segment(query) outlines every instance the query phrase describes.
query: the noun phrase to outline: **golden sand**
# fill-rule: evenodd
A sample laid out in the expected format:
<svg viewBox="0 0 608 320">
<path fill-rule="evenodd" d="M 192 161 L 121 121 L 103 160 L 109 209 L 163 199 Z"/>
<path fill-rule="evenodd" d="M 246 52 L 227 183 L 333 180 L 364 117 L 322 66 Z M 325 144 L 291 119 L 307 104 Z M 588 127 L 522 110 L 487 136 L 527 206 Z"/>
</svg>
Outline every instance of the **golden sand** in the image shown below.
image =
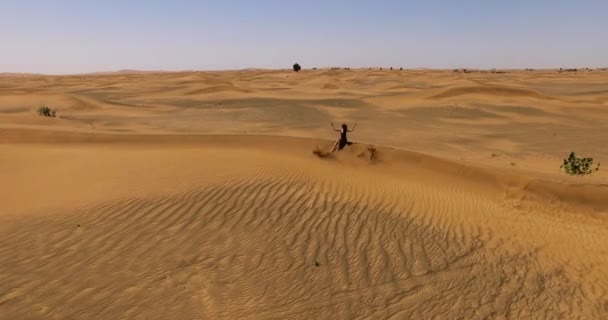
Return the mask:
<svg viewBox="0 0 608 320">
<path fill-rule="evenodd" d="M 569 177 L 559 170 L 560 163 L 571 151 L 608 163 L 608 71 L 561 73 L 550 71 L 491 73 L 457 73 L 449 71 L 263 71 L 250 70 L 228 72 L 136 73 L 69 76 L 0 76 L 0 319 L 439 319 L 608 318 L 608 169 L 586 177 Z M 330 150 L 335 136 L 328 123 L 358 125 L 349 138 L 356 144 L 326 158 L 314 156 L 313 149 Z M 36 109 L 44 103 L 57 110 L 57 118 L 37 116 Z M 377 158 L 371 161 L 368 146 L 376 145 Z"/>
</svg>

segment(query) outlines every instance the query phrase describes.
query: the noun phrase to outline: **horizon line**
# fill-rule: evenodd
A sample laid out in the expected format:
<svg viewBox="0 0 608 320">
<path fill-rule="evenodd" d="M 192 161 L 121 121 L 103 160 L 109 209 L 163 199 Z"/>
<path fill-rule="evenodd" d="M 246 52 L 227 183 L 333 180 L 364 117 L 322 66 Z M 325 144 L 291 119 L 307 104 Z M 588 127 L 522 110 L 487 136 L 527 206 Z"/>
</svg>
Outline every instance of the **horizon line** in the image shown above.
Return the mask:
<svg viewBox="0 0 608 320">
<path fill-rule="evenodd" d="M 595 70 L 604 71 L 608 70 L 608 67 L 562 67 L 540 68 L 480 68 L 470 67 L 448 68 L 418 67 L 413 68 L 391 67 L 382 67 L 378 66 L 368 67 L 356 67 L 331 66 L 327 67 L 322 67 L 304 68 L 300 71 L 312 71 L 323 70 L 346 71 L 361 70 L 392 71 L 422 70 L 435 71 L 492 71 L 546 71 L 550 70 L 577 71 L 591 71 Z M 0 72 L 0 76 L 61 76 L 94 75 L 110 75 L 123 74 L 146 73 L 179 73 L 212 72 L 245 71 L 252 71 L 256 70 L 265 71 L 284 71 L 293 70 L 290 68 L 267 68 L 249 67 L 251 68 L 217 69 L 126 69 L 72 73 L 49 73 L 27 72 Z"/>
</svg>

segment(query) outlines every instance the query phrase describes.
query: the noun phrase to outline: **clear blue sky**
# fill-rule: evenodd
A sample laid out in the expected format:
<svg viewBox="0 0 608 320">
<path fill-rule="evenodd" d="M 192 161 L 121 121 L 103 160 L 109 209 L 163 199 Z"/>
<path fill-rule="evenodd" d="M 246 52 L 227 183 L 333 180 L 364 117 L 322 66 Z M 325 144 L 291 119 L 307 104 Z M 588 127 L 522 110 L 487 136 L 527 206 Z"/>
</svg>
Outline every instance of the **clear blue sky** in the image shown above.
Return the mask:
<svg viewBox="0 0 608 320">
<path fill-rule="evenodd" d="M 38 0 L 0 0 L 0 72 L 74 73 L 126 69 L 155 70 L 269 68 L 288 68 L 297 60 L 304 68 L 335 66 L 365 67 L 372 66 L 451 68 L 465 67 L 474 68 L 608 67 L 608 0 L 460 0 L 428 1 L 286 0 L 148 1 L 110 0 L 88 1 Z"/>
</svg>

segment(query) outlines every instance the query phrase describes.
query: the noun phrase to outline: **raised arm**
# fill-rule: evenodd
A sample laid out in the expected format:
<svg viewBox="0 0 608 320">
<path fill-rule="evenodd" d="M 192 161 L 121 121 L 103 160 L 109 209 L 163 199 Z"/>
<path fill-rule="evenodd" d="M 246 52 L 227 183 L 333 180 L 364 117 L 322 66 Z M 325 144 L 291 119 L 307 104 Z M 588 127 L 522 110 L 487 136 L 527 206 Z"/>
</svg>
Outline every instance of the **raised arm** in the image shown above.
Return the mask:
<svg viewBox="0 0 608 320">
<path fill-rule="evenodd" d="M 331 125 L 334 131 L 338 131 L 338 132 L 341 130 L 336 129 L 334 126 L 333 122 L 331 122 Z"/>
<path fill-rule="evenodd" d="M 348 130 L 348 132 L 353 132 L 355 129 L 357 125 L 356 122 L 355 124 L 351 130 Z"/>
</svg>

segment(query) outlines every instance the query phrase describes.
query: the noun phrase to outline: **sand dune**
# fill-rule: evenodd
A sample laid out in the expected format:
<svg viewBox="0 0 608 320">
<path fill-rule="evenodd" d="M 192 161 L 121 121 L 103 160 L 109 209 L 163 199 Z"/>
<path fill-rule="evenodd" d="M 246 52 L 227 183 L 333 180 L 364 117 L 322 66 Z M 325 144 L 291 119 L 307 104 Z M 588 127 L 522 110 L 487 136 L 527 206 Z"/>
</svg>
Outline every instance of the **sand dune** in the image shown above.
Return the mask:
<svg viewBox="0 0 608 320">
<path fill-rule="evenodd" d="M 562 75 L 596 87 L 562 94 L 546 82 L 561 84 L 568 80 L 550 73 L 464 74 L 436 71 L 320 71 L 294 73 L 267 71 L 2 78 L 0 89 L 0 319 L 401 319 L 424 318 L 451 319 L 564 318 L 602 319 L 608 317 L 608 179 L 603 169 L 591 177 L 575 178 L 558 173 L 562 157 L 574 148 L 603 162 L 608 150 L 599 146 L 608 141 L 601 85 L 607 74 Z M 328 121 L 360 123 L 351 138 L 357 143 L 338 153 L 319 158 L 311 151 L 330 149 L 332 134 L 326 127 Z M 41 102 L 57 107 L 59 118 L 43 118 L 34 113 Z M 514 87 L 516 82 L 521 91 L 496 92 L 496 86 Z M 369 144 L 376 144 L 377 157 L 370 161 Z M 230 86 L 248 90 L 246 99 Z M 571 113 L 573 107 L 588 108 L 589 112 Z M 18 93 L 27 88 L 43 90 L 37 93 Z M 539 99 L 527 93 L 534 92 L 553 99 Z M 574 105 L 573 98 L 594 101 Z M 325 84 L 339 84 L 339 88 L 327 90 Z"/>
<path fill-rule="evenodd" d="M 512 87 L 500 86 L 474 86 L 472 87 L 465 87 L 448 89 L 439 94 L 432 96 L 432 98 L 450 98 L 465 95 L 472 95 L 476 94 L 480 95 L 499 96 L 504 96 L 527 97 L 539 99 L 554 99 L 551 97 L 543 95 L 531 90 Z"/>
<path fill-rule="evenodd" d="M 207 87 L 208 88 L 194 90 L 187 93 L 185 94 L 190 95 L 202 94 L 213 93 L 229 91 L 232 91 L 244 93 L 248 93 L 252 92 L 251 90 L 243 89 L 237 87 L 232 85 L 217 85 L 219 86 Z"/>
</svg>

